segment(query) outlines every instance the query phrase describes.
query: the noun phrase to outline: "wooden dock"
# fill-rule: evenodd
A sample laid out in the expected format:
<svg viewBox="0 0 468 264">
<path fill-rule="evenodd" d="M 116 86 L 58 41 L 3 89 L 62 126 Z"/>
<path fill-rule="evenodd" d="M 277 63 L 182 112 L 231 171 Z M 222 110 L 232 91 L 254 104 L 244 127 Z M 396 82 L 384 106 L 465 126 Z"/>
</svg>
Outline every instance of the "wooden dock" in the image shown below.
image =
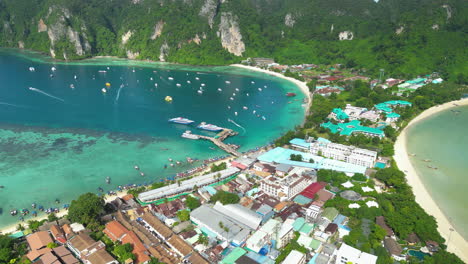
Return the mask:
<svg viewBox="0 0 468 264">
<path fill-rule="evenodd" d="M 233 155 L 237 157 L 241 156 L 242 154 L 238 152 L 232 147 L 224 143 L 223 141 L 228 138 L 228 137 L 237 135 L 238 133 L 230 129 L 224 128 L 223 130 L 214 137 L 210 137 L 196 134 L 191 134 L 194 135 L 200 139 L 208 140 L 212 142 L 218 147 L 228 153 Z"/>
</svg>

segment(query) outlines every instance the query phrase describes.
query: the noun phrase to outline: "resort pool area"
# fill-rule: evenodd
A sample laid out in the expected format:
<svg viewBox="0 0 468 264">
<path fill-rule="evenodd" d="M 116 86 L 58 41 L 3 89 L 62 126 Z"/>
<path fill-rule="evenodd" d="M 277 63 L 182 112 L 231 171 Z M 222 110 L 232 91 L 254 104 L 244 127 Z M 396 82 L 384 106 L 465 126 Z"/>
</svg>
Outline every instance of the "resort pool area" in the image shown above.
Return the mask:
<svg viewBox="0 0 468 264">
<path fill-rule="evenodd" d="M 410 250 L 408 251 L 408 255 L 413 256 L 419 259 L 419 260 L 423 260 L 425 256 L 430 256 L 429 254 L 421 252 L 422 251 Z"/>
</svg>

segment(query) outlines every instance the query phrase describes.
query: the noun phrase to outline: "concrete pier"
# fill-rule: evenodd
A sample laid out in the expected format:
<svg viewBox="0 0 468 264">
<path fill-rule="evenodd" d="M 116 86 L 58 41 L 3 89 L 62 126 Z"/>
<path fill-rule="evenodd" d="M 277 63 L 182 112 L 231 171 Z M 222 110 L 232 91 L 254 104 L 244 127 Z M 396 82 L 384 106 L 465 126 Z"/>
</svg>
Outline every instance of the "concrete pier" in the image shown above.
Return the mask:
<svg viewBox="0 0 468 264">
<path fill-rule="evenodd" d="M 241 156 L 242 154 L 236 151 L 235 149 L 228 145 L 223 142 L 226 139 L 231 136 L 234 136 L 238 134 L 238 133 L 230 129 L 224 128 L 223 130 L 214 137 L 210 137 L 196 134 L 190 134 L 198 138 L 192 138 L 195 139 L 201 139 L 208 140 L 212 142 L 218 147 L 224 151 L 228 153 L 237 157 Z"/>
</svg>

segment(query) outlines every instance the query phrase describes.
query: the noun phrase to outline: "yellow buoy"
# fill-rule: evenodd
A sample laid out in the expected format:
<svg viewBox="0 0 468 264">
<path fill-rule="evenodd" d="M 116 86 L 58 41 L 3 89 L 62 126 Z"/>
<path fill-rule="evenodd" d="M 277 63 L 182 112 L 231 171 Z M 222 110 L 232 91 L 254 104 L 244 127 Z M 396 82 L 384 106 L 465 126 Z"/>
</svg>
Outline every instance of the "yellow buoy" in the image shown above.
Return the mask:
<svg viewBox="0 0 468 264">
<path fill-rule="evenodd" d="M 171 96 L 166 96 L 165 99 L 166 102 L 172 102 L 172 100 L 173 100 Z"/>
<path fill-rule="evenodd" d="M 104 85 L 106 85 L 106 87 L 110 87 L 112 85 L 108 82 Z"/>
</svg>

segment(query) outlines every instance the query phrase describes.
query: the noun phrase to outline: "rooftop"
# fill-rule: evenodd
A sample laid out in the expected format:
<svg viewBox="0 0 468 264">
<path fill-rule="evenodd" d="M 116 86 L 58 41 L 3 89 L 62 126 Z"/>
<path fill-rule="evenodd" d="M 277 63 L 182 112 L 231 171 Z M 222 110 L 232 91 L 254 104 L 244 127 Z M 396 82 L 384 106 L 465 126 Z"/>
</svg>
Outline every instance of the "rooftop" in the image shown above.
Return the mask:
<svg viewBox="0 0 468 264">
<path fill-rule="evenodd" d="M 294 166 L 303 167 L 313 169 L 328 169 L 338 171 L 354 173 L 365 173 L 367 167 L 352 164 L 336 160 L 330 159 L 325 158 L 307 153 L 279 147 L 277 147 L 259 156 L 258 159 L 263 162 L 276 163 L 281 163 L 288 164 Z M 311 159 L 315 162 L 313 163 L 305 162 L 291 161 L 290 158 L 291 154 L 302 155 L 303 159 L 307 161 Z"/>
<path fill-rule="evenodd" d="M 366 133 L 382 137 L 386 136 L 385 135 L 383 131 L 377 128 L 368 127 L 364 126 L 361 125 L 359 120 L 354 120 L 347 123 L 342 123 L 334 124 L 330 122 L 324 123 L 323 122 L 320 126 L 328 129 L 333 133 L 340 133 L 340 135 L 350 136 L 351 134 L 355 132 L 359 132 Z"/>
</svg>

